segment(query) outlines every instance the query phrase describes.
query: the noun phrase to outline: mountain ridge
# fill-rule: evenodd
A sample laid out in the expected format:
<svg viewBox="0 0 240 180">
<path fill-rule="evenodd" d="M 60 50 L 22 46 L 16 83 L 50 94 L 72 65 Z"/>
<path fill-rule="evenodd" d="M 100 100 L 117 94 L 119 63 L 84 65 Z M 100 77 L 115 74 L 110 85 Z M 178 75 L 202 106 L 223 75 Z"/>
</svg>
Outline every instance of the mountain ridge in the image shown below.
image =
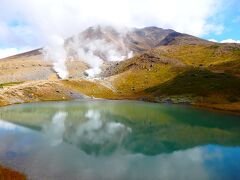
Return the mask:
<svg viewBox="0 0 240 180">
<path fill-rule="evenodd" d="M 69 78 L 65 80 L 60 80 L 52 68 L 52 62 L 42 60 L 42 56 L 39 50 L 7 58 L 0 61 L 0 88 L 0 105 L 7 105 L 17 103 L 45 101 L 46 100 L 64 100 L 80 98 L 84 95 L 88 97 L 115 99 L 130 99 L 141 100 L 165 103 L 184 103 L 199 106 L 230 111 L 240 113 L 240 89 L 239 85 L 240 73 L 240 45 L 236 44 L 223 44 L 211 42 L 188 35 L 179 33 L 172 30 L 166 30 L 154 27 L 148 27 L 133 31 L 123 38 L 120 34 L 110 28 L 106 31 L 111 33 L 103 33 L 101 28 L 93 29 L 91 28 L 85 31 L 86 41 L 90 43 L 105 37 L 104 43 L 108 41 L 115 43 L 115 48 L 125 53 L 123 46 L 127 43 L 127 48 L 133 51 L 133 57 L 127 59 L 123 61 L 104 61 L 101 67 L 102 72 L 97 79 L 92 79 L 85 76 L 84 71 L 90 68 L 88 64 L 77 59 L 67 60 L 66 65 L 69 71 Z M 104 58 L 104 55 L 96 51 L 96 56 Z M 90 46 L 85 48 L 87 52 Z"/>
<path fill-rule="evenodd" d="M 122 33 L 110 26 L 94 26 L 88 28 L 80 33 L 65 40 L 65 46 L 67 47 L 69 43 L 74 40 L 74 37 L 83 37 L 89 41 L 92 41 L 98 39 L 103 39 L 107 41 L 112 43 L 121 44 L 120 42 L 124 42 L 123 46 L 135 52 L 139 53 L 159 46 L 174 45 L 185 45 L 210 44 L 214 44 L 214 43 L 194 36 L 182 33 L 177 32 L 171 29 L 167 29 L 159 28 L 154 26 L 141 28 L 130 28 L 126 29 L 124 33 Z M 20 56 L 31 55 L 40 55 L 43 48 L 39 48 L 30 51 L 11 56 L 2 59 L 14 58 Z M 125 49 L 119 46 L 118 44 L 118 48 Z"/>
</svg>

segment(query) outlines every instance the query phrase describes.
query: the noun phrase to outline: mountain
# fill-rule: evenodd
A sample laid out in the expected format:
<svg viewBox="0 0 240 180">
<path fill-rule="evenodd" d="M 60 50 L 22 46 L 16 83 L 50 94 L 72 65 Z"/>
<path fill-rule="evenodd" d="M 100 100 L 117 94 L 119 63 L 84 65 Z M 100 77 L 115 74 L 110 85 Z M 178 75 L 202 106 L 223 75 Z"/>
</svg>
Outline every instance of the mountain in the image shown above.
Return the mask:
<svg viewBox="0 0 240 180">
<path fill-rule="evenodd" d="M 81 48 L 85 51 L 96 44 L 99 45 L 92 50 L 94 55 L 104 60 L 107 60 L 107 53 L 114 50 L 113 59 L 119 60 L 119 57 L 124 57 L 124 59 L 128 59 L 131 52 L 135 55 L 160 46 L 175 45 L 202 44 L 206 45 L 208 44 L 212 44 L 211 42 L 188 35 L 179 33 L 172 30 L 167 30 L 155 27 L 148 27 L 140 29 L 136 28 L 123 29 L 119 30 L 109 26 L 94 26 L 96 27 L 91 27 L 73 37 L 69 38 L 65 41 L 65 46 L 69 60 L 67 61 L 67 65 L 69 72 L 69 78 L 80 78 L 84 77 L 84 71 L 90 68 L 86 62 L 87 61 L 79 61 L 77 49 Z M 20 82 L 28 80 L 39 80 L 58 79 L 58 78 L 55 72 L 52 68 L 52 62 L 48 61 L 42 61 L 43 58 L 42 49 L 37 49 L 32 51 L 24 53 L 0 60 L 0 77 L 1 75 L 0 83 L 16 82 Z M 72 62 L 72 59 L 78 61 Z M 94 57 L 90 56 L 88 59 Z"/>
<path fill-rule="evenodd" d="M 184 103 L 211 108 L 232 111 L 240 113 L 240 44 L 223 44 L 210 42 L 190 35 L 179 33 L 173 30 L 167 30 L 155 27 L 148 27 L 140 29 L 134 28 L 121 30 L 110 27 L 98 27 L 91 27 L 79 34 L 66 40 L 65 45 L 69 58 L 66 64 L 70 74 L 68 80 L 59 80 L 54 70 L 50 61 L 42 61 L 41 49 L 0 60 L 0 86 L 4 87 L 0 91 L 0 105 L 6 105 L 16 103 L 50 100 L 60 100 L 80 98 L 87 96 L 92 97 L 114 99 L 135 99 L 148 101 L 174 103 Z M 103 59 L 105 61 L 101 67 L 102 71 L 98 79 L 89 79 L 84 75 L 84 71 L 90 68 L 86 61 L 79 61 L 79 55 L 78 48 L 87 53 L 91 51 L 93 56 Z M 127 59 L 123 61 L 109 61 L 109 52 L 114 51 L 115 55 L 123 56 Z M 128 57 L 130 51 L 132 55 Z"/>
<path fill-rule="evenodd" d="M 112 44 L 124 55 L 127 51 L 131 51 L 136 54 L 136 53 L 140 53 L 160 46 L 175 45 L 201 45 L 214 44 L 212 42 L 189 35 L 180 33 L 170 29 L 164 29 L 156 27 L 134 28 L 117 29 L 110 26 L 95 26 L 89 28 L 73 37 L 66 39 L 65 43 L 65 47 L 68 51 L 68 55 L 70 56 L 75 53 L 71 46 L 74 41 L 78 40 L 77 44 L 79 49 L 79 47 L 87 48 L 86 45 L 87 43 L 92 42 L 99 40 L 103 40 L 107 43 Z M 4 59 L 11 59 L 31 57 L 37 56 L 42 54 L 42 49 L 37 49 L 29 52 L 24 53 L 10 57 Z"/>
<path fill-rule="evenodd" d="M 139 28 L 118 29 L 108 26 L 94 26 L 96 27 L 91 27 L 82 32 L 76 36 L 71 38 L 67 39 L 65 44 L 67 48 L 71 49 L 71 44 L 77 39 L 80 43 L 76 44 L 86 49 L 86 45 L 97 40 L 102 40 L 108 43 L 113 44 L 116 49 L 121 55 L 126 56 L 129 51 L 133 52 L 135 54 L 143 52 L 160 46 L 175 45 L 201 45 L 212 44 L 214 43 L 189 35 L 180 33 L 170 29 L 164 29 L 156 27 L 147 27 L 139 29 Z M 95 54 L 104 59 L 106 59 L 106 57 L 95 52 Z M 77 48 L 73 48 L 70 54 L 77 54 L 73 50 Z"/>
</svg>

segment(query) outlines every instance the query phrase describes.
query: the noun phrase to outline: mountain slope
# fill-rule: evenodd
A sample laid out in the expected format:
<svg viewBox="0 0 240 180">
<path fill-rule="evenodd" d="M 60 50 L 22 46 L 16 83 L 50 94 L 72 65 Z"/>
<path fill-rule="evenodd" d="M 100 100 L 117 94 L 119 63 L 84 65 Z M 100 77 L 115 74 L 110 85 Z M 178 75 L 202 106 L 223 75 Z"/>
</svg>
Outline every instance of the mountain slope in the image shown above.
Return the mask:
<svg viewBox="0 0 240 180">
<path fill-rule="evenodd" d="M 65 47 L 68 54 L 68 59 L 66 63 L 69 73 L 69 78 L 84 78 L 84 71 L 91 67 L 80 59 L 76 50 L 82 48 L 88 52 L 88 47 L 97 46 L 93 53 L 97 56 L 104 60 L 107 60 L 106 54 L 113 49 L 117 56 L 124 56 L 127 58 L 131 52 L 135 55 L 140 54 L 153 48 L 176 44 L 203 44 L 205 45 L 213 43 L 189 35 L 178 33 L 172 30 L 167 30 L 155 27 L 148 27 L 140 29 L 135 28 L 120 30 L 107 26 L 97 26 L 95 27 L 91 27 L 73 37 L 66 40 Z M 0 84 L 12 82 L 20 82 L 32 80 L 49 80 L 58 79 L 57 75 L 53 70 L 51 61 L 43 61 L 42 49 L 39 49 L 24 53 L 0 60 Z M 108 46 L 102 49 L 104 50 L 98 50 L 105 46 Z"/>
<path fill-rule="evenodd" d="M 70 73 L 69 79 L 64 81 L 59 80 L 52 68 L 51 62 L 42 61 L 42 57 L 41 52 L 34 51 L 5 59 L 0 61 L 0 87 L 4 87 L 0 92 L 0 105 L 47 100 L 63 100 L 77 98 L 86 95 L 92 97 L 115 99 L 134 99 L 161 102 L 187 103 L 207 107 L 240 112 L 240 49 L 240 45 L 236 44 L 222 44 L 210 42 L 189 35 L 178 33 L 172 30 L 166 30 L 154 27 L 149 27 L 141 29 L 134 29 L 119 35 L 118 31 L 110 27 L 97 27 L 88 29 L 76 37 L 78 37 L 89 43 L 100 40 L 107 42 L 111 42 L 120 53 L 125 53 L 129 51 L 135 52 L 133 57 L 121 62 L 116 61 L 112 62 L 106 61 L 102 67 L 102 72 L 99 80 L 89 79 L 84 76 L 84 71 L 90 67 L 82 61 L 72 59 L 67 61 L 67 66 Z M 67 48 L 73 39 L 67 39 L 65 45 Z M 104 59 L 104 54 L 98 52 L 95 54 Z M 72 56 L 75 53 L 69 51 Z"/>
<path fill-rule="evenodd" d="M 93 42 L 97 40 L 104 40 L 105 42 L 113 44 L 121 55 L 126 55 L 128 51 L 132 51 L 134 54 L 143 52 L 156 47 L 170 45 L 188 45 L 193 44 L 191 45 L 208 44 L 213 44 L 213 43 L 196 37 L 185 34 L 180 33 L 173 30 L 154 27 L 149 27 L 138 29 L 139 28 L 125 29 L 116 29 L 112 27 L 108 26 L 94 26 L 96 27 L 91 27 L 74 37 L 70 38 L 66 41 L 66 48 L 74 41 L 80 41 L 84 48 L 86 48 L 84 44 L 88 44 L 89 42 Z M 105 57 L 100 55 L 96 53 L 97 55 L 104 58 Z M 77 53 L 75 52 L 71 52 L 72 54 Z"/>
<path fill-rule="evenodd" d="M 219 109 L 226 109 L 240 112 L 240 80 L 238 67 L 240 66 L 240 49 L 239 45 L 229 44 L 220 44 L 216 45 L 199 45 L 167 46 L 155 48 L 133 58 L 113 65 L 108 67 L 103 74 L 108 81 L 110 81 L 119 92 L 125 94 L 139 96 L 146 100 L 150 100 L 158 102 L 162 102 L 187 103 L 211 107 Z"/>
</svg>

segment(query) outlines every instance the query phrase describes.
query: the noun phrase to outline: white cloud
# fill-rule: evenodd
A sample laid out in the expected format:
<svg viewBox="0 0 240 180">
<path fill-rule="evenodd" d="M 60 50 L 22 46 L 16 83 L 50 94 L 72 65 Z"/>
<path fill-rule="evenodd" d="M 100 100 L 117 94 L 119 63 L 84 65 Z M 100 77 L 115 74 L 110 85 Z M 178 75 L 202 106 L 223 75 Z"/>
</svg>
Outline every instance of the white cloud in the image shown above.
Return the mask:
<svg viewBox="0 0 240 180">
<path fill-rule="evenodd" d="M 11 123 L 7 122 L 4 121 L 0 119 L 0 129 L 10 130 L 14 130 L 18 127 L 17 126 Z"/>
<path fill-rule="evenodd" d="M 221 43 L 240 43 L 240 40 L 226 39 L 227 40 L 222 40 Z"/>
<path fill-rule="evenodd" d="M 16 49 L 18 48 L 2 48 L 4 49 L 0 49 L 0 59 L 3 58 L 7 57 L 21 53 L 26 52 L 30 50 L 30 48 Z"/>
<path fill-rule="evenodd" d="M 0 119 L 0 130 L 14 131 L 18 130 L 19 131 L 26 132 L 28 129 L 27 128 L 16 125 L 14 123 L 8 122 L 4 120 Z"/>
<path fill-rule="evenodd" d="M 214 39 L 208 39 L 208 41 L 215 42 L 217 43 L 218 41 Z"/>
<path fill-rule="evenodd" d="M 97 24 L 113 24 L 119 26 L 123 25 L 128 26 L 135 26 L 139 27 L 146 26 L 157 26 L 165 28 L 171 28 L 181 32 L 187 33 L 199 36 L 210 32 L 221 33 L 223 29 L 223 25 L 210 22 L 209 19 L 218 13 L 224 0 L 168 0 L 169 1 L 161 0 L 121 0 L 116 1 L 110 0 L 77 0 L 40 0 L 23 0 L 19 1 L 15 0 L 1 0 L 1 7 L 0 22 L 7 24 L 10 22 L 18 21 L 17 25 L 7 26 L 8 28 L 4 30 L 5 36 L 0 38 L 0 42 L 2 41 L 8 43 L 5 37 L 14 38 L 16 42 L 20 42 L 26 45 L 41 45 L 46 43 L 47 36 L 58 35 L 62 37 L 66 37 L 78 32 L 89 26 Z"/>
<path fill-rule="evenodd" d="M 227 39 L 225 40 L 220 41 L 220 44 L 221 43 L 240 43 L 240 40 Z M 207 39 L 212 42 L 217 42 L 215 43 L 219 42 L 219 41 L 218 41 L 215 39 Z"/>
</svg>

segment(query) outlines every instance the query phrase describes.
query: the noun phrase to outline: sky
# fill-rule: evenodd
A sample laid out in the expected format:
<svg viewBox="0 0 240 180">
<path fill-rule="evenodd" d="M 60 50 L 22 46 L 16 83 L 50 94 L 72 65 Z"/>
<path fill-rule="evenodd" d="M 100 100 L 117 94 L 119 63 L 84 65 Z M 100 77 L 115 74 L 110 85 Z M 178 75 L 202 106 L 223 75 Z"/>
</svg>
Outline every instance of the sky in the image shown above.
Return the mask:
<svg viewBox="0 0 240 180">
<path fill-rule="evenodd" d="M 45 46 L 47 45 L 51 37 L 56 35 L 64 38 L 69 37 L 82 31 L 90 26 L 99 25 L 112 25 L 119 28 L 124 26 L 129 27 L 136 27 L 155 26 L 163 28 L 169 28 L 183 33 L 187 33 L 193 35 L 206 39 L 219 42 L 233 42 L 240 43 L 240 33 L 239 29 L 240 23 L 240 0 L 0 0 L 0 58 L 26 51 Z"/>
</svg>

